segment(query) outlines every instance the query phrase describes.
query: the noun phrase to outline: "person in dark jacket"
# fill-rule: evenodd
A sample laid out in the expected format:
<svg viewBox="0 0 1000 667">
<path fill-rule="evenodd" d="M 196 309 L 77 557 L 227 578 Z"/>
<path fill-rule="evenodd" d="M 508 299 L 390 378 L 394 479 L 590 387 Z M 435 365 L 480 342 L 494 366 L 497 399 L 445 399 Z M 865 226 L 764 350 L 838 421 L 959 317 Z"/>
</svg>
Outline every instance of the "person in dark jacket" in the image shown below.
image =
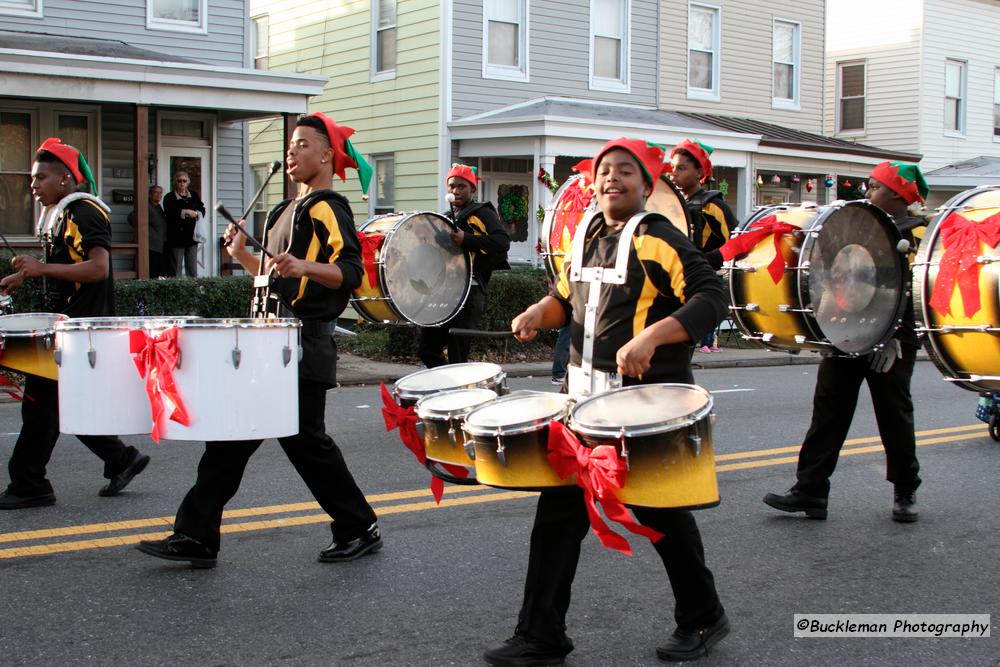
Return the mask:
<svg viewBox="0 0 1000 667">
<path fill-rule="evenodd" d="M 199 219 L 206 214 L 206 209 L 196 192 L 190 190 L 190 175 L 184 171 L 178 171 L 173 178 L 173 190 L 164 196 L 163 207 L 167 222 L 167 243 L 176 275 L 181 276 L 182 269 L 187 277 L 197 277 L 197 261 L 198 241 L 195 237 L 196 226 Z"/>
<path fill-rule="evenodd" d="M 421 328 L 418 355 L 426 367 L 431 368 L 449 363 L 463 363 L 468 361 L 471 344 L 469 336 L 450 336 L 451 327 L 475 329 L 485 309 L 486 290 L 493 270 L 510 268 L 507 260 L 510 238 L 492 202 L 475 202 L 478 179 L 474 168 L 455 163 L 448 174 L 446 183 L 449 195 L 453 197 L 451 209 L 444 214 L 455 223 L 455 229 L 451 234 L 451 241 L 470 254 L 472 265 L 472 284 L 466 303 L 455 317 L 441 326 Z M 447 346 L 447 361 L 442 353 Z"/>
</svg>

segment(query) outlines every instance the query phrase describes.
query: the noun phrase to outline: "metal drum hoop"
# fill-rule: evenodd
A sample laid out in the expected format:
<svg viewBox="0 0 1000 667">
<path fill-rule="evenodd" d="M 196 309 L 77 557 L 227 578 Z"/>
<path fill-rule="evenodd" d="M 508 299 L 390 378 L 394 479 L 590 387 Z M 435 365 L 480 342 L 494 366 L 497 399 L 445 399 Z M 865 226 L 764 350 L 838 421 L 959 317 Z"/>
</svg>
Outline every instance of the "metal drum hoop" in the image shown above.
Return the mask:
<svg viewBox="0 0 1000 667">
<path fill-rule="evenodd" d="M 538 431 L 546 427 L 551 420 L 562 421 L 568 417 L 572 401 L 564 394 L 555 394 L 566 398 L 565 403 L 553 414 L 529 420 L 516 422 L 510 425 L 498 426 L 477 426 L 469 423 L 468 419 L 463 423 L 463 428 L 469 435 L 484 437 L 495 437 L 516 435 Z M 496 406 L 505 403 L 517 400 L 523 400 L 527 397 L 524 393 L 500 397 L 495 401 L 477 407 L 477 409 Z"/>
<path fill-rule="evenodd" d="M 578 422 L 570 414 L 570 428 L 575 432 L 595 438 L 609 439 L 645 437 L 678 430 L 694 425 L 710 415 L 714 406 L 714 400 L 710 392 L 697 385 L 681 383 L 658 383 L 654 386 L 671 387 L 679 387 L 689 390 L 693 390 L 702 395 L 706 399 L 704 405 L 692 413 L 659 422 L 659 423 L 630 428 L 625 426 L 602 428 L 583 425 Z M 598 394 L 589 397 L 577 404 L 573 412 L 585 405 L 600 399 L 607 394 Z M 615 390 L 615 392 L 625 392 L 641 390 L 646 387 L 655 385 L 635 385 Z"/>
<path fill-rule="evenodd" d="M 26 319 L 29 317 L 48 318 L 51 322 L 51 327 L 42 329 L 4 329 L 0 328 L 0 341 L 9 338 L 42 338 L 52 336 L 58 323 L 68 320 L 67 316 L 57 313 L 51 313 L 34 312 L 30 313 L 20 313 L 1 316 L 4 318 L 10 318 L 11 322 L 17 318 Z M 0 317 L 0 326 L 5 321 Z"/>
<path fill-rule="evenodd" d="M 482 362 L 484 366 L 492 366 L 498 369 L 494 375 L 471 382 L 423 391 L 408 390 L 398 385 L 401 381 L 414 376 L 432 373 L 440 367 L 426 369 L 409 374 L 395 383 L 391 393 L 397 402 L 410 401 L 414 403 L 427 396 L 450 390 L 477 388 L 491 389 L 499 394 L 503 392 L 496 390 L 504 385 L 507 375 L 499 365 Z"/>
</svg>

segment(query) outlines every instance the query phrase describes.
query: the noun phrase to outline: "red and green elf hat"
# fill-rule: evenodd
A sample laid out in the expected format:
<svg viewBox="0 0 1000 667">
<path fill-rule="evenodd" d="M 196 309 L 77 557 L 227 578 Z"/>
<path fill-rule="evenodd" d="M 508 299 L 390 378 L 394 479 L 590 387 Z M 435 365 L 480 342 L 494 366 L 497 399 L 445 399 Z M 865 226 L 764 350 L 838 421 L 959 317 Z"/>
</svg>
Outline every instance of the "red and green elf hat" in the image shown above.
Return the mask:
<svg viewBox="0 0 1000 667">
<path fill-rule="evenodd" d="M 338 125 L 330 118 L 319 112 L 314 112 L 306 116 L 316 118 L 322 122 L 333 150 L 333 171 L 342 181 L 346 181 L 346 168 L 352 168 L 357 169 L 362 191 L 367 194 L 373 173 L 372 167 L 356 149 L 348 139 L 356 131 L 350 127 Z"/>
<path fill-rule="evenodd" d="M 614 149 L 623 149 L 630 153 L 638 162 L 642 170 L 645 179 L 649 184 L 653 185 L 667 169 L 668 165 L 664 163 L 665 151 L 662 146 L 639 139 L 633 139 L 621 137 L 607 142 L 597 153 L 590 167 L 590 177 L 592 182 L 596 182 L 596 171 L 602 157 L 608 152 Z"/>
<path fill-rule="evenodd" d="M 446 183 L 450 178 L 455 177 L 462 178 L 471 184 L 474 189 L 478 186 L 477 168 L 459 163 L 453 163 L 446 177 Z"/>
<path fill-rule="evenodd" d="M 918 201 L 923 202 L 929 191 L 928 185 L 920 169 L 916 164 L 897 161 L 886 161 L 875 166 L 870 174 L 870 178 L 876 179 L 904 199 L 907 205 L 912 204 Z"/>
<path fill-rule="evenodd" d="M 714 152 L 714 148 L 695 139 L 686 138 L 672 149 L 670 153 L 670 159 L 679 151 L 684 151 L 690 154 L 695 160 L 703 171 L 703 175 L 699 182 L 703 183 L 711 178 L 712 174 L 712 164 L 709 156 Z"/>
<path fill-rule="evenodd" d="M 48 138 L 37 148 L 36 153 L 47 152 L 53 155 L 68 168 L 78 185 L 87 182 L 90 194 L 97 195 L 97 190 L 96 182 L 86 160 L 81 152 L 74 147 L 64 143 L 58 138 Z"/>
</svg>

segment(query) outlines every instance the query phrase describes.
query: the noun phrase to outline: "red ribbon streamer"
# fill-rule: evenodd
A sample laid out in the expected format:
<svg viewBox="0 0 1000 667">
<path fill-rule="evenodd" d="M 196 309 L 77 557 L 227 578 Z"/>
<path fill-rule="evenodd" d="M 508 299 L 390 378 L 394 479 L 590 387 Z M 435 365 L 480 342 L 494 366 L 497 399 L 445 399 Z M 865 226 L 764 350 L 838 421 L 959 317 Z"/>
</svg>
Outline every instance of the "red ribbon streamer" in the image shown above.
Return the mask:
<svg viewBox="0 0 1000 667">
<path fill-rule="evenodd" d="M 586 509 L 593 530 L 604 546 L 631 556 L 632 550 L 626 539 L 612 530 L 597 511 L 596 502 L 600 501 L 606 516 L 634 534 L 646 537 L 654 543 L 665 536 L 660 532 L 635 522 L 624 505 L 614 494 L 614 489 L 622 489 L 626 482 L 627 470 L 625 463 L 619 456 L 614 446 L 604 445 L 591 448 L 580 443 L 571 431 L 558 421 L 549 421 L 548 458 L 554 471 L 563 479 L 575 473 L 577 485 L 583 489 Z"/>
<path fill-rule="evenodd" d="M 366 276 L 370 287 L 375 288 L 377 284 L 378 277 L 376 268 L 375 253 L 381 249 L 386 235 L 378 233 L 368 234 L 361 232 L 357 232 L 357 237 L 361 246 L 361 254 Z"/>
<path fill-rule="evenodd" d="M 26 399 L 32 402 L 36 400 L 31 396 L 23 393 L 19 386 L 2 375 L 0 375 L 0 391 L 1 391 L 7 394 L 16 401 L 21 402 Z M 2 351 L 0 351 L 0 356 L 2 356 Z"/>
<path fill-rule="evenodd" d="M 939 231 L 945 251 L 941 259 L 937 277 L 933 286 L 933 295 L 928 303 L 940 314 L 949 314 L 952 294 L 957 281 L 962 298 L 965 317 L 970 317 L 980 310 L 979 278 L 981 265 L 977 262 L 980 241 L 991 248 L 996 248 L 1000 239 L 1000 212 L 977 222 L 969 219 L 954 211 L 940 224 Z"/>
<path fill-rule="evenodd" d="M 774 283 L 779 283 L 783 276 L 786 265 L 781 243 L 782 236 L 798 230 L 800 228 L 779 221 L 775 215 L 769 215 L 753 223 L 747 231 L 730 239 L 720 249 L 723 259 L 729 261 L 735 257 L 749 253 L 756 245 L 769 236 L 773 235 L 776 255 L 767 267 Z"/>
<path fill-rule="evenodd" d="M 593 197 L 593 192 L 589 185 L 583 184 L 585 179 L 578 179 L 568 186 L 557 205 L 552 232 L 549 240 L 553 248 L 562 248 L 563 229 L 568 227 L 570 235 L 574 234 L 582 213 L 590 203 Z"/>
<path fill-rule="evenodd" d="M 400 432 L 400 438 L 403 443 L 414 455 L 421 465 L 426 465 L 427 460 L 426 456 L 425 443 L 416 430 L 416 425 L 419 419 L 413 406 L 404 407 L 399 406 L 391 396 L 384 383 L 380 383 L 380 389 L 383 406 L 382 411 L 387 433 L 397 428 Z M 439 504 L 443 495 L 444 481 L 436 476 L 432 475 L 430 487 L 435 501 Z M 468 475 L 468 470 L 462 466 L 436 462 L 454 477 L 465 479 Z"/>
<path fill-rule="evenodd" d="M 186 426 L 190 425 L 190 419 L 174 381 L 172 371 L 176 366 L 179 355 L 179 346 L 178 341 L 179 329 L 173 327 L 162 332 L 156 337 L 150 336 L 143 330 L 129 330 L 129 349 L 141 378 L 145 378 L 145 386 L 151 409 L 152 421 L 151 438 L 158 443 L 165 430 L 168 419 Z M 170 415 L 166 415 L 166 406 L 163 399 L 164 394 L 173 404 L 174 408 Z"/>
</svg>

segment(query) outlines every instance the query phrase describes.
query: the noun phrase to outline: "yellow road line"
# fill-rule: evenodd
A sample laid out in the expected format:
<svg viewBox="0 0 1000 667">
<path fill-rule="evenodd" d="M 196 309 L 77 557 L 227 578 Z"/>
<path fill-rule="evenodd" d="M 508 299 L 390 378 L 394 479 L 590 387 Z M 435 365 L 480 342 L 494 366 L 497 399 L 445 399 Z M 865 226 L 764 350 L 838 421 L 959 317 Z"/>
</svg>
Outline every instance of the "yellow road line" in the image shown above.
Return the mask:
<svg viewBox="0 0 1000 667">
<path fill-rule="evenodd" d="M 168 531 L 125 535 L 97 539 L 73 541 L 0 549 L 0 559 L 6 559 L 66 552 L 134 545 L 144 539 L 161 539 L 172 533 Z M 525 498 L 535 495 L 530 493 L 512 491 L 454 498 L 444 498 L 439 506 L 431 501 L 386 506 L 379 509 L 379 516 L 399 513 L 421 511 L 438 507 L 444 508 Z M 325 513 L 268 520 L 222 525 L 222 533 L 234 533 L 329 522 L 329 516 Z"/>
</svg>

